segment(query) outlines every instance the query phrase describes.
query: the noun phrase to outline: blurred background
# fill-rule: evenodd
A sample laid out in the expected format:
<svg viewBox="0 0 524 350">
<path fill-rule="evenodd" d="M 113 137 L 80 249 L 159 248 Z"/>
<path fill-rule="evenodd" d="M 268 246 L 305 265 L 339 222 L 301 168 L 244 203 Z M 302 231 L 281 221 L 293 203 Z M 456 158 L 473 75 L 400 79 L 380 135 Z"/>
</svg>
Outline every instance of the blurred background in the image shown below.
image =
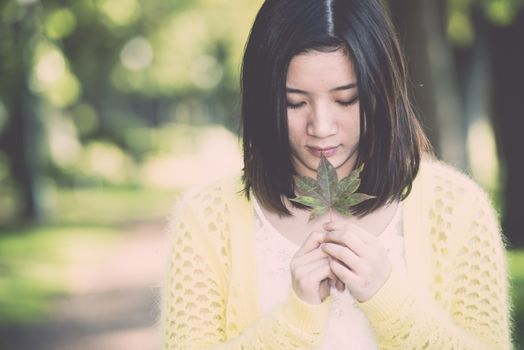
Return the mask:
<svg viewBox="0 0 524 350">
<path fill-rule="evenodd" d="M 166 246 L 164 227 L 173 203 L 184 188 L 239 171 L 242 167 L 238 134 L 240 60 L 249 29 L 262 0 L 0 0 L 0 349 L 100 349 L 158 349 L 157 320 Z M 524 217 L 522 199 L 524 190 L 524 0 L 388 0 L 388 6 L 407 54 L 416 108 L 439 157 L 471 175 L 488 191 L 498 212 L 508 244 L 516 340 L 524 347 Z"/>
</svg>

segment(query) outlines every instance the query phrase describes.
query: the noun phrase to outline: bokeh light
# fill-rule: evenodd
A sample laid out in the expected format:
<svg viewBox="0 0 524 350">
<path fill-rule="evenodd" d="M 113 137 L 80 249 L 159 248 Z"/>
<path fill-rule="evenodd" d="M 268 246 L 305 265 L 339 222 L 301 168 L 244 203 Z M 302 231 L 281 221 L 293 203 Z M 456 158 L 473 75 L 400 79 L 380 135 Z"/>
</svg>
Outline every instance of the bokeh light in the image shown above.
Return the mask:
<svg viewBox="0 0 524 350">
<path fill-rule="evenodd" d="M 132 168 L 134 165 L 130 157 L 119 148 L 111 143 L 100 141 L 94 141 L 87 144 L 84 149 L 82 157 L 81 171 L 85 174 L 100 178 L 114 184 L 123 184 L 129 181 L 133 173 Z"/>
<path fill-rule="evenodd" d="M 191 79 L 196 86 L 203 89 L 211 89 L 216 87 L 220 82 L 222 78 L 223 74 L 223 69 L 214 57 L 209 55 L 203 55 L 196 58 L 196 60 L 192 63 L 191 68 Z"/>
<path fill-rule="evenodd" d="M 76 76 L 69 70 L 68 63 L 62 53 L 56 46 L 49 42 L 45 41 L 40 41 L 37 46 L 34 60 L 35 64 L 31 83 L 31 87 L 36 93 L 40 94 L 44 97 L 53 105 L 59 107 L 65 107 L 71 105 L 79 98 L 81 87 Z"/>
<path fill-rule="evenodd" d="M 140 15 L 140 3 L 136 0 L 97 0 L 97 6 L 101 13 L 108 22 L 108 24 L 115 26 L 124 26 L 129 25 L 138 19 Z"/>
<path fill-rule="evenodd" d="M 467 140 L 467 144 L 471 167 L 475 179 L 480 182 L 483 187 L 492 191 L 498 190 L 499 172 L 499 165 L 494 132 L 487 118 L 480 118 L 472 123 L 468 130 Z"/>
<path fill-rule="evenodd" d="M 81 145 L 78 140 L 75 127 L 72 121 L 59 113 L 55 113 L 49 117 L 48 126 L 48 136 L 50 156 L 55 164 L 61 167 L 74 166 L 81 152 Z"/>
<path fill-rule="evenodd" d="M 142 70 L 150 66 L 153 59 L 153 50 L 149 42 L 146 38 L 142 37 L 134 37 L 127 42 L 123 48 L 120 54 L 120 58 L 123 65 L 127 68 L 131 70 L 136 71 Z"/>
<path fill-rule="evenodd" d="M 214 127 L 210 126 L 203 128 L 193 128 L 193 131 L 178 139 L 177 143 L 171 143 L 172 150 L 151 156 L 143 165 L 141 177 L 149 186 L 161 188 L 186 188 L 203 184 L 214 179 L 237 174 L 242 165 L 242 161 L 238 139 L 230 132 L 219 126 Z M 179 124 L 176 129 L 187 129 Z M 179 131 L 172 130 L 175 135 Z"/>
<path fill-rule="evenodd" d="M 45 32 L 47 36 L 53 39 L 60 39 L 66 37 L 72 33 L 76 25 L 76 18 L 72 11 L 66 8 L 61 8 L 52 12 L 47 18 L 45 24 Z"/>
<path fill-rule="evenodd" d="M 503 0 L 493 0 L 491 1 L 486 1 L 485 4 L 487 13 L 491 20 L 496 23 L 500 25 L 506 25 L 510 24 L 516 15 L 518 11 L 515 11 L 515 5 L 513 1 Z"/>
</svg>

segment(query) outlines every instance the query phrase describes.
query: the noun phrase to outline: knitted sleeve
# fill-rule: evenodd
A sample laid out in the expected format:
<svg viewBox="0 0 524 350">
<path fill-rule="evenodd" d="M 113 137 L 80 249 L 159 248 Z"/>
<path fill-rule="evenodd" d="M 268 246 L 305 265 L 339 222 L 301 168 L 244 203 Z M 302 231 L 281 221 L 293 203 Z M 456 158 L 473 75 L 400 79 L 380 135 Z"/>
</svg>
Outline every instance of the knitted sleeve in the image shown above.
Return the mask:
<svg viewBox="0 0 524 350">
<path fill-rule="evenodd" d="M 504 246 L 495 214 L 485 193 L 467 180 L 458 184 L 454 189 L 448 180 L 435 188 L 435 200 L 429 212 L 431 229 L 431 240 L 433 259 L 433 298 L 418 294 L 409 287 L 410 283 L 394 271 L 385 285 L 372 299 L 361 305 L 374 327 L 382 349 L 467 349 L 471 350 L 492 349 L 511 349 L 507 273 Z M 456 204 L 459 196 L 466 199 Z"/>
<path fill-rule="evenodd" d="M 184 200 L 185 204 L 180 204 L 170 226 L 169 233 L 172 237 L 163 299 L 162 318 L 165 349 L 308 349 L 319 340 L 330 309 L 329 299 L 318 305 L 310 305 L 303 302 L 292 291 L 285 303 L 272 315 L 260 320 L 244 331 L 238 323 L 238 313 L 245 312 L 233 307 L 234 312 L 228 314 L 228 303 L 234 303 L 235 299 L 229 282 L 229 275 L 231 268 L 228 215 L 229 206 L 215 191 L 207 194 L 198 194 L 190 200 Z M 229 336 L 227 329 L 234 329 L 240 335 Z"/>
</svg>

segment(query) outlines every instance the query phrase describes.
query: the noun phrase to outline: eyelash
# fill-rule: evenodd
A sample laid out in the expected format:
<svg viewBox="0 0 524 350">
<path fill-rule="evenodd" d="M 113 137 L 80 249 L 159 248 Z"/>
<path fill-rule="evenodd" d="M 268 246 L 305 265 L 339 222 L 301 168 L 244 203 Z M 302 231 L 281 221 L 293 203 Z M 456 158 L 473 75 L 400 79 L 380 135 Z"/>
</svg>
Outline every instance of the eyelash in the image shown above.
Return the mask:
<svg viewBox="0 0 524 350">
<path fill-rule="evenodd" d="M 336 102 L 342 106 L 347 107 L 352 105 L 356 103 L 357 102 L 359 97 L 357 96 L 348 101 L 338 101 Z M 298 109 L 302 107 L 305 103 L 306 102 L 302 102 L 297 104 L 293 104 L 288 102 L 287 105 L 288 108 L 293 109 Z"/>
</svg>

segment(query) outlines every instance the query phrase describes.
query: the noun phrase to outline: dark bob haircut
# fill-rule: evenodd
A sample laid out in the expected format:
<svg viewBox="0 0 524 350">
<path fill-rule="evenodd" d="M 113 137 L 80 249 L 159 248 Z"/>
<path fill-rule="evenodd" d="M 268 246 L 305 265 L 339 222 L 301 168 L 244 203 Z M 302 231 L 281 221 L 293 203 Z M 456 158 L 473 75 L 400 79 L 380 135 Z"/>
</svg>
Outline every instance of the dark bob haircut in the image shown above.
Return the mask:
<svg viewBox="0 0 524 350">
<path fill-rule="evenodd" d="M 251 190 L 264 207 L 281 215 L 291 215 L 284 205 L 283 196 L 295 198 L 293 178 L 295 171 L 292 165 L 287 123 L 286 82 L 289 63 L 295 55 L 315 51 L 327 52 L 342 49 L 346 51 L 353 62 L 357 78 L 360 106 L 360 139 L 356 166 L 365 163 L 359 192 L 375 195 L 375 199 L 366 201 L 352 208 L 355 214 L 364 215 L 396 199 L 401 200 L 408 196 L 424 152 L 430 152 L 430 147 L 412 108 L 408 94 L 406 66 L 393 28 L 379 0 L 266 0 L 259 10 L 249 36 L 244 55 L 241 76 L 242 100 L 241 104 L 244 164 L 243 178 L 245 194 L 249 199 Z"/>
</svg>

